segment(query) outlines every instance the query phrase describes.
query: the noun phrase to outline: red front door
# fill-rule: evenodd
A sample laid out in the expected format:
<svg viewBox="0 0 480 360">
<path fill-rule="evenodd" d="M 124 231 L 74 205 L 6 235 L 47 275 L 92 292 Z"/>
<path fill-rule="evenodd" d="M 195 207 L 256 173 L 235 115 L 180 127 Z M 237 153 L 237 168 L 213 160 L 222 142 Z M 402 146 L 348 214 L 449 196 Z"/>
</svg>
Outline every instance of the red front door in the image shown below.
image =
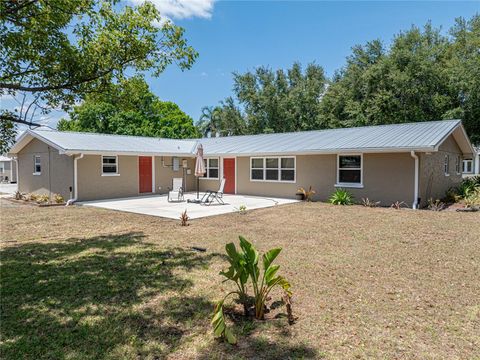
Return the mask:
<svg viewBox="0 0 480 360">
<path fill-rule="evenodd" d="M 223 175 L 226 180 L 225 183 L 224 192 L 228 194 L 235 194 L 235 159 L 233 158 L 224 158 L 223 161 Z"/>
<path fill-rule="evenodd" d="M 152 157 L 139 156 L 139 193 L 152 193 Z"/>
</svg>

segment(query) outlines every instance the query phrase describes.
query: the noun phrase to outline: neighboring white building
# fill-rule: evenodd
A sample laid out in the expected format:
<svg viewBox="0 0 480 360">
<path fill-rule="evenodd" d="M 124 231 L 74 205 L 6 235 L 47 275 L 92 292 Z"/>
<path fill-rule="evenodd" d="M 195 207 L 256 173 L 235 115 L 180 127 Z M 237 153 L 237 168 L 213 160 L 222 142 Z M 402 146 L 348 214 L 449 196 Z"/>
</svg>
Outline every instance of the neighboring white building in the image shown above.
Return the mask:
<svg viewBox="0 0 480 360">
<path fill-rule="evenodd" d="M 463 162 L 462 172 L 465 178 L 465 176 L 467 176 L 480 175 L 480 147 L 474 147 L 475 151 L 475 153 L 473 157 L 464 159 Z"/>
<path fill-rule="evenodd" d="M 16 183 L 17 181 L 17 175 L 16 162 L 11 158 L 4 156 L 0 156 L 0 182 L 7 183 Z"/>
</svg>

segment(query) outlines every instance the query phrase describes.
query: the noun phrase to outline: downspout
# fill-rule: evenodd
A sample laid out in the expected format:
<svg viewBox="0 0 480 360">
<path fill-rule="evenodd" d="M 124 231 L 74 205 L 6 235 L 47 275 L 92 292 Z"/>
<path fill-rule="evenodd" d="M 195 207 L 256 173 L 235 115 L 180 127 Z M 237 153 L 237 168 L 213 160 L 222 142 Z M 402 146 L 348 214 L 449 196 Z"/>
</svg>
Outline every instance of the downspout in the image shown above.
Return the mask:
<svg viewBox="0 0 480 360">
<path fill-rule="evenodd" d="M 415 154 L 415 151 L 411 151 L 411 157 L 414 158 L 415 162 L 415 166 L 414 185 L 414 199 L 412 208 L 417 210 L 419 206 L 418 202 L 419 190 L 419 159 L 418 155 Z"/>
<path fill-rule="evenodd" d="M 74 196 L 73 198 L 68 200 L 66 204 L 66 206 L 67 206 L 71 205 L 77 201 L 78 197 L 78 167 L 77 162 L 78 160 L 83 158 L 84 156 L 83 152 L 80 156 L 74 158 Z"/>
</svg>

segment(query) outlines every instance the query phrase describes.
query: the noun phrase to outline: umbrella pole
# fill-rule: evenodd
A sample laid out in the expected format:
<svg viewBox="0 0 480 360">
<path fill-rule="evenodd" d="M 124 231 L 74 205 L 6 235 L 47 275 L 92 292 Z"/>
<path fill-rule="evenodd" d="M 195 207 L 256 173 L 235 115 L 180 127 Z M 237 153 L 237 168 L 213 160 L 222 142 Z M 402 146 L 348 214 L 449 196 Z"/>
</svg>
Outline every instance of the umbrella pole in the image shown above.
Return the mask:
<svg viewBox="0 0 480 360">
<path fill-rule="evenodd" d="M 197 200 L 199 200 L 199 177 L 197 177 Z"/>
</svg>

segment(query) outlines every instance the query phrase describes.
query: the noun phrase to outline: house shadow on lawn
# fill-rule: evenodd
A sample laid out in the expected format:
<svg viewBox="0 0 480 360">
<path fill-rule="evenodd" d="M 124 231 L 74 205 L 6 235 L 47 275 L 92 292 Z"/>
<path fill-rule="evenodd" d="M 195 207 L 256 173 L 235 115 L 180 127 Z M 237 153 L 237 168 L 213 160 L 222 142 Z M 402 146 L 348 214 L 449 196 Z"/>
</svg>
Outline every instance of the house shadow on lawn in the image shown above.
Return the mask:
<svg viewBox="0 0 480 360">
<path fill-rule="evenodd" d="M 142 358 L 144 353 L 159 359 L 173 350 L 181 341 L 192 317 L 203 321 L 211 313 L 213 306 L 208 300 L 198 297 L 191 298 L 170 296 L 169 300 L 160 300 L 151 307 L 144 305 L 165 293 L 180 294 L 193 285 L 187 276 L 179 275 L 180 270 L 188 271 L 207 266 L 217 254 L 202 254 L 179 248 L 164 250 L 142 241 L 143 233 L 126 233 L 85 239 L 73 238 L 60 243 L 26 244 L 4 249 L 0 252 L 1 264 L 1 321 L 2 341 L 0 348 L 3 359 L 78 358 L 84 359 L 121 358 Z"/>
</svg>

